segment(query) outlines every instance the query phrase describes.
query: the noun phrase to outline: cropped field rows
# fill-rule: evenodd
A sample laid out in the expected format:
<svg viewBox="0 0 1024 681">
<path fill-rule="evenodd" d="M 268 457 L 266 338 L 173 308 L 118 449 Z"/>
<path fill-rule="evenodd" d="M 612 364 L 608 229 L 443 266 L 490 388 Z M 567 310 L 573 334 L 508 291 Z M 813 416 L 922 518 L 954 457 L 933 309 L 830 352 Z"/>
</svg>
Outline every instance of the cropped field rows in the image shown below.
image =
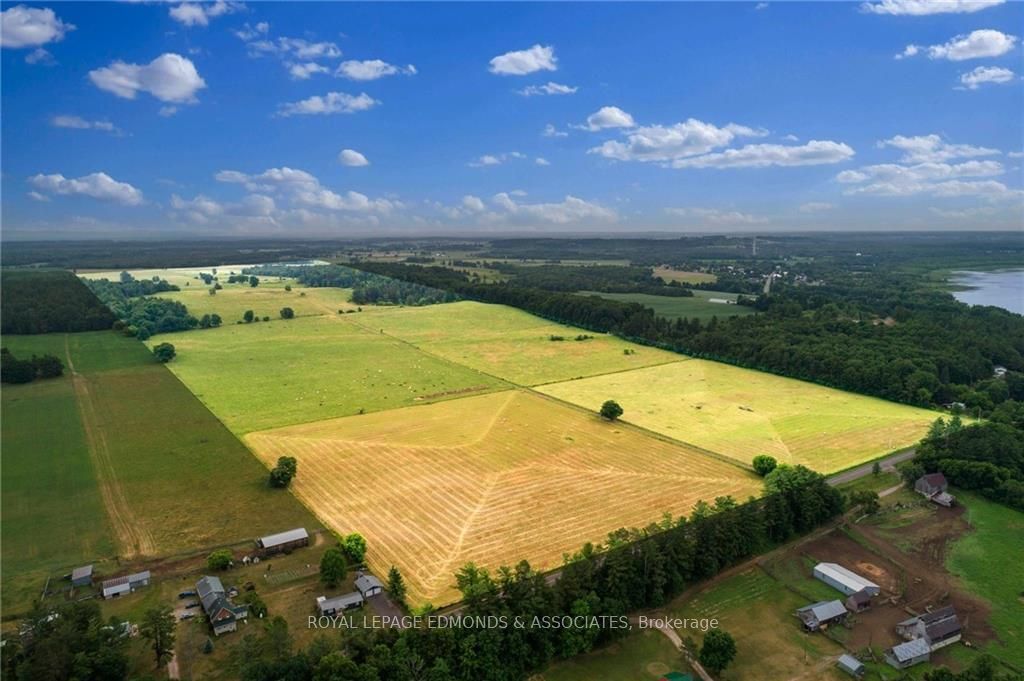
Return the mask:
<svg viewBox="0 0 1024 681">
<path fill-rule="evenodd" d="M 556 568 L 564 553 L 574 551 L 587 541 L 602 541 L 610 530 L 624 526 L 642 526 L 659 519 L 664 512 L 687 514 L 698 500 L 730 494 L 740 499 L 759 491 L 759 481 L 732 466 L 683 447 L 656 440 L 527 393 L 510 391 L 448 402 L 253 433 L 245 440 L 268 465 L 284 454 L 297 457 L 300 471 L 292 490 L 327 524 L 339 532 L 359 531 L 369 540 L 368 564 L 380 574 L 397 564 L 405 575 L 412 603 L 443 603 L 455 599 L 452 574 L 469 560 L 491 568 L 528 559 L 535 568 Z M 426 442 L 446 442 L 441 447 Z"/>
</svg>

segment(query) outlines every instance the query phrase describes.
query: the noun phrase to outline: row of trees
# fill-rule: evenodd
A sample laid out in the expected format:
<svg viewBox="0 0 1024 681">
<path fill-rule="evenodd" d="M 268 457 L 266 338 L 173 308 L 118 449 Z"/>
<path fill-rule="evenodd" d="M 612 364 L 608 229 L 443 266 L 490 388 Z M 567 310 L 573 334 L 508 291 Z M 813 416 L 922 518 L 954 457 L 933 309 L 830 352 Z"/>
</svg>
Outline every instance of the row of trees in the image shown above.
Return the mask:
<svg viewBox="0 0 1024 681">
<path fill-rule="evenodd" d="M 693 292 L 676 281 L 667 283 L 653 275 L 651 268 L 631 265 L 601 265 L 579 266 L 554 264 L 536 265 L 521 265 L 498 262 L 487 266 L 511 278 L 516 286 L 563 292 L 594 291 L 610 293 L 641 293 L 673 297 L 693 297 Z"/>
<path fill-rule="evenodd" d="M 113 327 L 130 336 L 134 336 L 144 340 L 156 334 L 187 330 L 200 326 L 200 321 L 190 314 L 184 304 L 163 298 L 146 296 L 138 293 L 140 282 L 135 280 L 114 282 L 104 279 L 84 281 L 95 296 L 118 318 Z M 203 318 L 208 327 L 219 325 L 220 318 L 212 315 Z M 176 286 L 160 290 L 177 290 Z"/>
<path fill-rule="evenodd" d="M 243 270 L 248 274 L 256 274 L 264 276 L 293 277 L 300 283 L 309 287 L 352 288 L 352 302 L 359 304 L 398 304 L 410 306 L 418 306 L 455 301 L 457 296 L 445 290 L 379 275 L 374 273 L 339 265 L 317 265 L 295 266 L 266 265 Z"/>
<path fill-rule="evenodd" d="M 246 681 L 281 679 L 392 680 L 396 681 L 521 680 L 547 667 L 554 660 L 579 655 L 628 633 L 628 627 L 618 625 L 634 610 L 661 606 L 693 583 L 835 517 L 843 508 L 842 496 L 819 475 L 801 467 L 779 466 L 772 475 L 768 496 L 741 504 L 726 496 L 697 506 L 689 518 L 665 518 L 644 528 L 612 532 L 603 546 L 587 545 L 565 560 L 556 580 L 551 580 L 524 562 L 492 572 L 467 563 L 454 577 L 463 599 L 462 618 L 525 623 L 522 628 L 510 625 L 484 628 L 469 626 L 398 629 L 363 629 L 347 631 L 343 640 L 320 638 L 301 651 L 266 645 L 262 639 L 243 641 L 245 655 L 238 660 L 238 674 Z M 401 576 L 389 574 L 388 585 L 402 584 Z M 556 621 L 567 626 L 543 626 Z M 717 660 L 728 658 L 719 650 Z M 565 616 L 583 618 L 567 622 Z"/>
<path fill-rule="evenodd" d="M 31 359 L 25 360 L 18 359 L 5 347 L 0 349 L 0 383 L 21 384 L 32 382 L 38 378 L 46 379 L 61 376 L 64 368 L 61 360 L 52 355 L 46 354 L 40 356 L 32 355 Z"/>
</svg>

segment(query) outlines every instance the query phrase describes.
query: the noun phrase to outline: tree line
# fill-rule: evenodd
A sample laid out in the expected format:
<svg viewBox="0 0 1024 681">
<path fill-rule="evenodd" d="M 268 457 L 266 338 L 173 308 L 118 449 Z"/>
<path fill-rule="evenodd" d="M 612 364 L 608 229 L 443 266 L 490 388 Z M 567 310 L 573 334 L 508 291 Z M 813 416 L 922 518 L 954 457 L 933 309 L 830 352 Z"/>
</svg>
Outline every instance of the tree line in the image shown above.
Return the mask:
<svg viewBox="0 0 1024 681">
<path fill-rule="evenodd" d="M 607 293 L 639 293 L 672 297 L 693 297 L 693 292 L 676 281 L 666 283 L 652 274 L 651 268 L 628 265 L 597 265 L 577 266 L 553 264 L 535 265 L 519 265 L 510 263 L 496 262 L 486 266 L 511 278 L 517 286 L 563 292 L 596 291 Z"/>
<path fill-rule="evenodd" d="M 62 376 L 64 367 L 60 359 L 52 355 L 46 354 L 39 356 L 33 354 L 31 359 L 18 359 L 4 346 L 0 351 L 0 382 L 11 384 L 22 384 L 31 382 L 39 378 L 45 379 Z"/>
<path fill-rule="evenodd" d="M 396 305 L 419 306 L 455 301 L 458 297 L 449 291 L 421 284 L 379 275 L 375 273 L 338 265 L 311 265 L 299 266 L 264 265 L 243 270 L 247 274 L 264 276 L 293 277 L 301 284 L 310 287 L 352 288 L 352 302 L 358 305 Z"/>
<path fill-rule="evenodd" d="M 77 332 L 109 329 L 115 319 L 113 315 L 79 279 L 70 272 L 58 270 L 5 270 L 0 274 L 0 306 L 3 312 L 0 330 L 3 334 L 37 334 L 57 332 Z"/>
</svg>

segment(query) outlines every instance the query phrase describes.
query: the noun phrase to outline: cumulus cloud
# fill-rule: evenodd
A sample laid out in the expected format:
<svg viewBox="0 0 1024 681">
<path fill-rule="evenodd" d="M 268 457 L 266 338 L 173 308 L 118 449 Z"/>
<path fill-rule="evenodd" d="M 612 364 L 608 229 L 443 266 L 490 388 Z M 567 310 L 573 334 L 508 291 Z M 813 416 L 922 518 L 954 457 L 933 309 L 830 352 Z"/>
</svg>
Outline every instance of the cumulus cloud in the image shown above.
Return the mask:
<svg viewBox="0 0 1024 681">
<path fill-rule="evenodd" d="M 53 127 L 62 128 L 88 130 L 98 130 L 117 135 L 122 134 L 122 131 L 109 121 L 97 120 L 90 121 L 78 116 L 72 115 L 56 115 L 51 118 L 50 122 Z"/>
<path fill-rule="evenodd" d="M 107 66 L 89 72 L 89 78 L 96 86 L 117 96 L 128 99 L 134 99 L 139 92 L 146 92 L 163 102 L 178 103 L 192 103 L 196 101 L 196 93 L 207 86 L 190 60 L 176 53 L 165 53 L 145 65 L 133 64 L 116 61 Z"/>
<path fill-rule="evenodd" d="M 557 59 L 552 46 L 543 46 L 537 44 L 528 49 L 508 52 L 491 59 L 489 69 L 491 73 L 502 75 L 525 75 L 539 71 L 557 71 Z"/>
<path fill-rule="evenodd" d="M 539 86 L 532 85 L 517 91 L 517 93 L 525 97 L 549 95 L 567 95 L 576 93 L 579 88 L 574 86 L 570 86 L 549 81 L 548 83 Z"/>
<path fill-rule="evenodd" d="M 280 37 L 275 40 L 266 38 L 245 41 L 250 56 L 257 57 L 264 55 L 274 55 L 284 59 L 304 61 L 341 58 L 342 52 L 335 43 L 328 41 L 321 41 L 315 42 L 296 38 Z M 236 31 L 236 35 L 245 40 L 245 36 L 259 37 L 253 34 L 262 26 L 266 26 L 268 31 L 270 26 L 262 22 L 254 29 L 248 27 L 242 31 Z"/>
<path fill-rule="evenodd" d="M 526 158 L 526 155 L 517 151 L 512 151 L 499 154 L 485 154 L 472 161 L 467 164 L 471 167 L 482 167 L 497 166 L 512 160 Z"/>
<path fill-rule="evenodd" d="M 782 166 L 786 167 L 831 164 L 846 161 L 854 156 L 854 150 L 845 143 L 830 141 L 812 140 L 802 145 L 756 144 L 704 155 L 679 159 L 672 162 L 673 168 L 760 168 L 772 166 Z"/>
<path fill-rule="evenodd" d="M 764 224 L 770 221 L 766 217 L 738 211 L 709 208 L 690 207 L 688 208 L 666 208 L 665 212 L 670 215 L 683 218 L 695 218 L 705 224 L 719 226 Z"/>
<path fill-rule="evenodd" d="M 291 63 L 287 64 L 290 77 L 295 80 L 306 80 L 318 73 L 328 73 L 329 69 L 315 62 L 308 62 L 304 63 Z"/>
<path fill-rule="evenodd" d="M 924 51 L 930 59 L 943 59 L 953 61 L 961 61 L 980 58 L 997 57 L 1010 52 L 1014 47 L 1018 39 L 1016 36 L 1005 34 L 1000 31 L 991 29 L 974 30 L 969 34 L 957 35 L 946 43 L 924 47 L 916 45 L 908 45 L 903 52 L 896 58 L 912 57 Z"/>
<path fill-rule="evenodd" d="M 630 114 L 615 106 L 604 106 L 596 112 L 587 117 L 585 125 L 576 127 L 594 132 L 605 129 L 614 128 L 631 128 L 635 126 L 634 119 Z"/>
<path fill-rule="evenodd" d="M 357 151 L 350 149 L 344 149 L 339 153 L 338 158 L 339 162 L 343 165 L 351 167 L 359 167 L 368 166 L 369 162 L 363 154 Z"/>
<path fill-rule="evenodd" d="M 798 207 L 799 212 L 807 214 L 817 213 L 827 211 L 835 208 L 834 204 L 826 202 L 807 202 Z"/>
<path fill-rule="evenodd" d="M 558 130 L 553 124 L 547 123 L 545 127 L 542 132 L 542 136 L 551 138 L 560 137 L 567 137 L 569 133 L 562 131 Z"/>
<path fill-rule="evenodd" d="M 0 46 L 7 48 L 37 47 L 48 43 L 61 41 L 68 32 L 75 30 L 75 26 L 58 18 L 53 10 L 48 8 L 32 8 L 21 4 L 0 12 Z"/>
<path fill-rule="evenodd" d="M 618 218 L 616 211 L 596 203 L 590 202 L 568 194 L 561 202 L 528 204 L 515 201 L 510 193 L 502 192 L 492 198 L 493 205 L 508 218 L 518 222 L 539 222 L 555 224 L 564 224 L 588 221 L 615 222 Z"/>
<path fill-rule="evenodd" d="M 43 48 L 37 48 L 25 56 L 25 62 L 32 65 L 40 64 L 46 66 L 54 66 L 57 62 L 50 52 Z"/>
<path fill-rule="evenodd" d="M 143 204 L 143 193 L 129 183 L 117 181 L 103 172 L 97 172 L 78 178 L 67 178 L 61 174 L 38 174 L 29 178 L 29 184 L 40 193 L 62 195 L 66 196 L 77 195 L 88 196 L 96 199 L 115 202 L 131 206 Z"/>
<path fill-rule="evenodd" d="M 878 2 L 866 2 L 861 4 L 861 10 L 868 13 L 891 15 L 904 15 L 917 16 L 947 13 L 973 13 L 994 6 L 1002 4 L 1005 0 L 882 0 Z"/>
<path fill-rule="evenodd" d="M 297 115 L 314 115 L 349 114 L 368 110 L 381 103 L 365 93 L 354 95 L 342 92 L 329 92 L 324 96 L 314 96 L 295 102 L 280 104 L 278 115 L 285 117 Z"/>
<path fill-rule="evenodd" d="M 247 21 L 242 28 L 232 32 L 240 39 L 247 42 L 255 39 L 262 35 L 266 35 L 269 31 L 270 26 L 268 22 L 259 22 L 254 25 L 250 25 Z"/>
<path fill-rule="evenodd" d="M 189 199 L 184 199 L 175 194 L 170 201 L 172 219 L 200 225 L 219 224 L 229 221 L 235 226 L 242 225 L 278 225 L 279 211 L 273 197 L 259 194 L 251 194 L 236 202 L 221 202 L 201 194 Z"/>
<path fill-rule="evenodd" d="M 635 128 L 628 132 L 625 141 L 611 140 L 588 151 L 608 158 L 624 161 L 650 161 L 663 162 L 705 153 L 728 145 L 737 137 L 765 136 L 765 131 L 731 123 L 722 128 L 693 118 L 671 126 L 654 125 Z M 588 118 L 588 126 L 594 123 Z M 628 123 L 633 124 L 631 116 Z"/>
<path fill-rule="evenodd" d="M 224 170 L 217 173 L 214 179 L 224 183 L 242 184 L 249 192 L 268 194 L 279 194 L 292 204 L 305 210 L 310 209 L 363 213 L 388 214 L 401 205 L 389 199 L 374 199 L 355 191 L 337 192 L 322 185 L 317 177 L 305 171 L 286 167 L 268 169 L 261 173 L 253 175 L 233 170 Z"/>
<path fill-rule="evenodd" d="M 983 67 L 979 66 L 971 71 L 960 75 L 961 88 L 972 90 L 978 89 L 982 84 L 1001 84 L 1011 82 L 1016 78 L 1016 74 L 1010 69 L 999 67 Z"/>
<path fill-rule="evenodd" d="M 542 157 L 539 157 L 535 158 L 535 164 L 539 166 L 551 166 L 550 162 L 546 159 Z"/>
<path fill-rule="evenodd" d="M 170 9 L 169 14 L 171 18 L 185 26 L 208 26 L 210 19 L 236 12 L 244 8 L 243 3 L 226 0 L 217 0 L 213 2 L 184 2 Z"/>
<path fill-rule="evenodd" d="M 335 71 L 335 76 L 357 81 L 370 81 L 397 74 L 414 75 L 418 72 L 414 65 L 397 66 L 378 59 L 372 60 L 348 60 L 341 63 Z"/>
<path fill-rule="evenodd" d="M 895 148 L 905 153 L 900 160 L 905 163 L 940 162 L 960 158 L 972 158 L 995 155 L 1001 153 L 995 149 L 964 144 L 951 144 L 946 142 L 937 134 L 913 136 L 897 135 L 889 139 L 878 142 L 878 148 Z"/>
</svg>

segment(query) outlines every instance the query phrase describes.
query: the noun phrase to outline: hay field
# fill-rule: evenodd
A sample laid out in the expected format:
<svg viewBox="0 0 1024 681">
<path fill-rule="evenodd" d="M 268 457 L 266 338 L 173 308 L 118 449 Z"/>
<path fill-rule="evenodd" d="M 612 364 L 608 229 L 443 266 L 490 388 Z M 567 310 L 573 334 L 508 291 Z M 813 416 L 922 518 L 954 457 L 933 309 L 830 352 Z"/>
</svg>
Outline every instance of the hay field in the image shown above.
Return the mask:
<svg viewBox="0 0 1024 681">
<path fill-rule="evenodd" d="M 729 494 L 741 500 L 760 491 L 760 480 L 736 467 L 680 446 L 652 438 L 536 395 L 520 391 L 508 391 L 447 402 L 252 433 L 243 439 L 268 466 L 283 454 L 297 457 L 299 472 L 290 489 L 329 526 L 340 532 L 358 531 L 368 539 L 368 563 L 377 574 L 385 574 L 392 564 L 399 566 L 409 586 L 411 603 L 454 601 L 453 573 L 468 560 L 492 568 L 526 559 L 542 570 L 560 565 L 563 553 L 574 551 L 587 541 L 602 541 L 610 530 L 623 526 L 645 526 L 665 513 L 687 514 L 698 500 Z"/>
<path fill-rule="evenodd" d="M 710 273 L 679 270 L 666 266 L 660 266 L 652 268 L 653 276 L 658 277 L 667 283 L 673 281 L 678 281 L 685 284 L 695 284 L 713 282 L 717 280 L 716 275 Z"/>
<path fill-rule="evenodd" d="M 357 306 L 349 302 L 352 293 L 351 289 L 333 288 L 306 288 L 294 285 L 291 291 L 285 291 L 282 284 L 273 286 L 262 283 L 256 288 L 239 284 L 227 284 L 212 297 L 205 287 L 195 288 L 184 288 L 180 291 L 159 293 L 155 296 L 184 303 L 190 314 L 198 318 L 205 314 L 219 314 L 226 325 L 242 319 L 245 310 L 252 310 L 257 317 L 269 316 L 272 320 L 280 318 L 280 310 L 285 307 L 291 307 L 297 316 L 337 314 L 339 310 L 356 310 Z"/>
<path fill-rule="evenodd" d="M 769 454 L 782 462 L 805 465 L 822 473 L 835 472 L 916 443 L 940 414 L 774 375 L 703 360 L 690 360 L 662 366 L 543 386 L 537 390 L 596 411 L 606 399 L 616 399 L 625 410 L 623 420 L 734 459 L 747 466 L 756 454 Z"/>
<path fill-rule="evenodd" d="M 535 385 L 681 360 L 680 355 L 627 342 L 613 336 L 558 324 L 507 306 L 464 301 L 456 303 L 413 308 L 377 308 L 352 317 L 354 321 L 406 341 L 428 352 L 519 385 Z M 579 334 L 594 336 L 590 340 L 578 341 L 572 340 Z M 552 335 L 565 337 L 563 341 L 550 341 Z M 625 355 L 627 348 L 636 354 Z"/>
<path fill-rule="evenodd" d="M 300 423 L 395 408 L 507 387 L 504 383 L 480 373 L 431 356 L 387 335 L 369 331 L 347 320 L 364 314 L 311 317 L 246 324 L 228 324 L 220 328 L 154 336 L 147 342 L 151 345 L 166 341 L 174 343 L 178 356 L 167 366 L 236 434 Z"/>
</svg>

